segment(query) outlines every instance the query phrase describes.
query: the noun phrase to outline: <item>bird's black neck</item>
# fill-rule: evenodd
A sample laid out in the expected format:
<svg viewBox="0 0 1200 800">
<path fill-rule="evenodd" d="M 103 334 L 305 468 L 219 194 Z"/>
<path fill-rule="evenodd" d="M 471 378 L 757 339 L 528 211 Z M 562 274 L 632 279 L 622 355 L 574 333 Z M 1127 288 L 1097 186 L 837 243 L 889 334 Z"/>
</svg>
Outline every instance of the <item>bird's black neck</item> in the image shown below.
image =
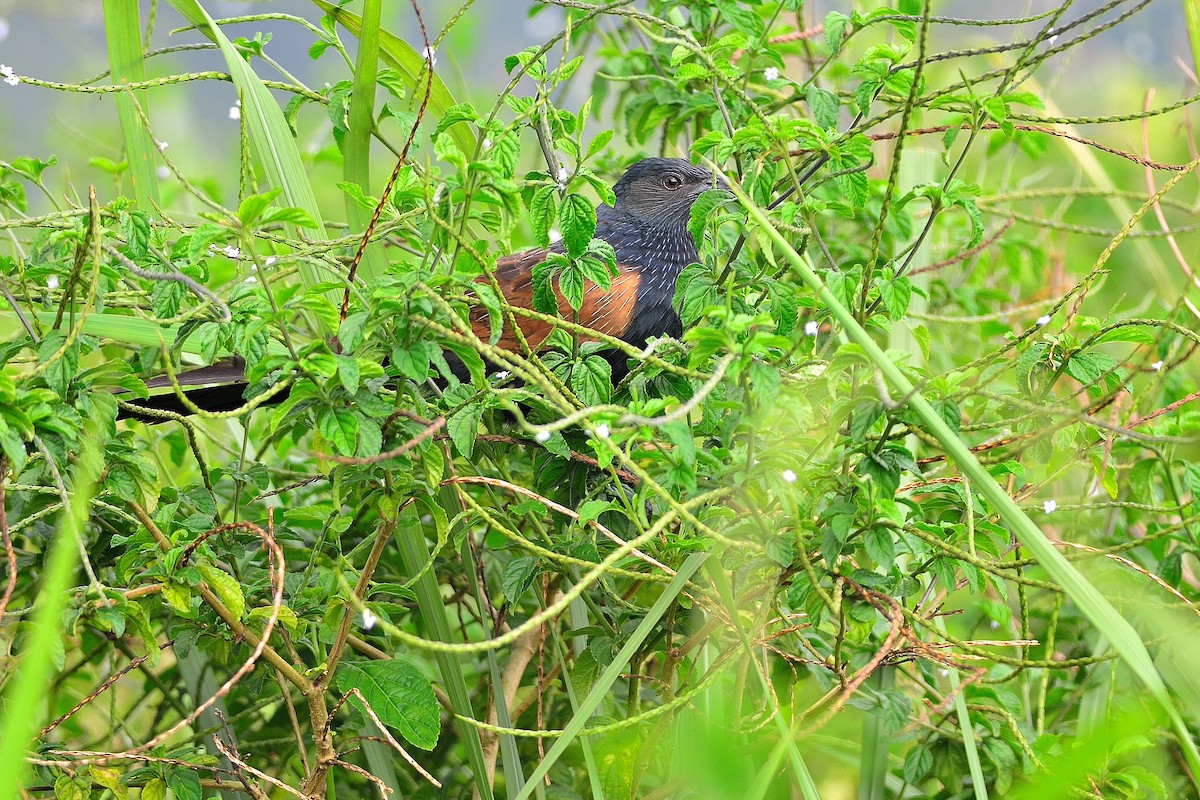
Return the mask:
<svg viewBox="0 0 1200 800">
<path fill-rule="evenodd" d="M 615 249 L 617 263 L 639 267 L 644 271 L 643 278 L 659 282 L 669 282 L 669 291 L 673 293 L 675 281 L 686 266 L 697 261 L 699 254 L 686 225 L 666 226 L 651 224 L 608 206 L 601 205 L 598 209 L 597 237 L 606 241 Z"/>
</svg>

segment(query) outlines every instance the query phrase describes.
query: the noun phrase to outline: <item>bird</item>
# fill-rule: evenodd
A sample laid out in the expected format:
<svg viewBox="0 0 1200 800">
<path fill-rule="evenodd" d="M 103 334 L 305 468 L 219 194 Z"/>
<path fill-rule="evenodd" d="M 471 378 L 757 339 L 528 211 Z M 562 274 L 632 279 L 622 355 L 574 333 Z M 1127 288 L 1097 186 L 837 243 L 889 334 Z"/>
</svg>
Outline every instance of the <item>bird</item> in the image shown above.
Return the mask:
<svg viewBox="0 0 1200 800">
<path fill-rule="evenodd" d="M 601 203 L 597 208 L 595 237 L 607 242 L 615 252 L 616 274 L 607 290 L 595 283 L 587 282 L 577 320 L 582 326 L 642 349 L 652 337 L 680 337 L 683 325 L 673 305 L 677 281 L 685 268 L 700 258 L 688 225 L 693 204 L 707 189 L 727 189 L 726 183 L 707 169 L 680 158 L 646 157 L 632 164 L 613 187 L 614 205 Z M 245 405 L 244 392 L 248 385 L 241 360 L 235 359 L 175 375 L 180 386 L 204 386 L 184 392 L 191 404 L 208 412 L 232 411 Z M 561 241 L 548 247 L 531 249 L 497 259 L 493 275 L 509 306 L 533 309 L 533 271 L 550 253 L 563 252 Z M 173 392 L 149 396 L 122 410 L 121 417 L 160 422 L 164 417 L 138 414 L 138 408 L 188 415 L 192 410 Z M 537 349 L 555 328 L 551 321 L 518 316 L 515 321 L 528 347 Z M 490 318 L 485 308 L 472 308 L 469 319 L 474 334 L 487 342 L 492 335 Z M 505 326 L 497 343 L 499 347 L 516 353 L 520 345 L 516 331 Z M 625 357 L 610 354 L 614 383 L 627 372 Z M 570 320 L 574 311 L 556 285 L 559 315 Z M 170 377 L 161 376 L 145 382 L 149 389 L 171 387 Z"/>
</svg>

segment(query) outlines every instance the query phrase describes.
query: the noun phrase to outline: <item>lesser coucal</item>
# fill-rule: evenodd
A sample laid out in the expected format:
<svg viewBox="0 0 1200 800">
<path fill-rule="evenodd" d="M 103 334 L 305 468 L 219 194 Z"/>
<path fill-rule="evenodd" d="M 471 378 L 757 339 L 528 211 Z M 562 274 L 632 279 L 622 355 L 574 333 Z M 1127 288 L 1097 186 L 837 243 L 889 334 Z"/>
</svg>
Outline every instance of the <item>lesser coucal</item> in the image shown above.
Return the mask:
<svg viewBox="0 0 1200 800">
<path fill-rule="evenodd" d="M 681 270 L 698 259 L 698 252 L 688 228 L 691 207 L 699 195 L 715 185 L 712 173 L 685 160 L 670 158 L 645 158 L 632 165 L 614 187 L 615 205 L 598 205 L 595 236 L 609 243 L 615 251 L 618 272 L 607 291 L 593 283 L 587 283 L 578 317 L 579 324 L 642 348 L 650 338 L 663 335 L 678 337 L 683 329 L 672 302 Z M 247 384 L 239 362 L 226 362 L 175 376 L 182 386 L 217 384 L 185 392 L 192 404 L 206 411 L 227 411 L 243 406 Z M 561 245 L 524 251 L 497 260 L 494 275 L 508 303 L 514 307 L 533 308 L 533 268 Z M 537 348 L 553 330 L 553 323 L 517 316 L 517 323 L 529 347 Z M 163 394 L 136 402 L 139 407 L 184 414 L 190 411 L 175 394 Z M 487 311 L 475 308 L 470 315 L 471 328 L 480 339 L 489 340 L 492 331 Z M 519 344 L 512 329 L 503 330 L 498 346 L 515 351 Z M 570 319 L 572 310 L 560 291 L 557 296 L 560 315 Z M 171 386 L 166 376 L 147 381 L 149 389 Z M 614 377 L 624 373 L 624 358 L 614 360 Z M 137 417 L 136 412 L 123 412 L 121 417 Z"/>
</svg>

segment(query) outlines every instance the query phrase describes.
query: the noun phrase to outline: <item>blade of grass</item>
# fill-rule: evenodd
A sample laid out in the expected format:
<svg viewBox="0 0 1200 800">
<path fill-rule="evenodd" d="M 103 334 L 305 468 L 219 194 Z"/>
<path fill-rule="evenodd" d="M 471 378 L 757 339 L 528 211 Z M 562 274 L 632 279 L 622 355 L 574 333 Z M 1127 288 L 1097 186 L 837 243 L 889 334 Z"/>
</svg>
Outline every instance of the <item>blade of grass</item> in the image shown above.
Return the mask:
<svg viewBox="0 0 1200 800">
<path fill-rule="evenodd" d="M 135 200 L 141 209 L 152 213 L 159 204 L 160 196 L 155 162 L 158 151 L 148 131 L 139 118 L 137 104 L 147 115 L 149 111 L 145 90 L 115 94 L 115 98 Z M 145 68 L 142 49 L 138 0 L 103 0 L 106 41 L 113 84 L 118 85 L 145 81 Z"/>
<path fill-rule="evenodd" d="M 380 55 L 386 64 L 401 73 L 409 84 L 416 87 L 426 65 L 426 60 L 408 43 L 381 28 L 379 35 Z M 458 104 L 452 93 L 435 72 L 433 79 L 427 113 L 438 120 L 452 107 Z M 324 0 L 313 0 L 316 6 L 329 15 L 355 37 L 362 36 L 363 23 L 360 17 Z M 449 128 L 448 132 L 461 151 L 469 155 L 475 151 L 476 138 L 468 126 L 459 124 Z"/>
<path fill-rule="evenodd" d="M 629 660 L 654 630 L 669 607 L 695 572 L 704 564 L 708 557 L 709 553 L 693 553 L 684 563 L 622 647 L 578 707 L 560 736 L 528 778 L 528 782 L 515 800 L 525 800 L 538 788 L 549 771 L 584 728 L 592 714 L 604 699 L 627 666 Z"/>
<path fill-rule="evenodd" d="M 1127 663 L 1171 721 L 1194 782 L 1200 789 L 1200 753 L 1139 635 L 1102 594 L 1061 554 L 976 458 L 966 445 L 822 281 L 808 258 L 797 253 L 754 202 L 730 180 L 730 187 L 753 221 L 796 271 L 838 321 L 851 341 L 858 345 L 887 382 L 916 414 L 929 433 L 934 436 L 950 458 L 988 501 L 1017 538 L 1037 559 L 1039 563 Z"/>
<path fill-rule="evenodd" d="M 870 713 L 865 717 L 862 729 L 862 758 L 858 796 L 860 800 L 885 800 L 887 793 L 886 780 L 888 773 L 889 738 L 885 729 L 882 713 Z M 873 693 L 881 693 L 890 690 L 894 684 L 895 668 L 891 666 L 881 666 L 870 676 L 868 683 Z"/>
<path fill-rule="evenodd" d="M 1200 74 L 1200 5 L 1193 0 L 1182 0 L 1183 7 L 1193 59 L 1193 70 L 1195 74 Z"/>
<path fill-rule="evenodd" d="M 433 570 L 422 569 L 431 557 L 424 534 L 413 510 L 409 508 L 404 511 L 397 529 L 396 539 L 404 568 L 410 576 L 421 573 L 413 588 L 416 594 L 419 614 L 418 625 L 425 635 L 444 642 L 452 642 L 454 638 L 446 618 L 446 608 Z M 461 666 L 454 653 L 436 652 L 435 656 L 441 677 L 455 713 L 476 719 Z M 477 729 L 461 720 L 456 720 L 456 726 L 467 750 L 467 758 L 479 796 L 485 800 L 493 800 L 493 791 L 488 781 L 483 753 Z"/>
<path fill-rule="evenodd" d="M 947 665 L 948 677 L 954 697 L 954 702 L 960 730 L 963 738 L 964 752 L 972 779 L 973 792 L 976 800 L 988 800 L 988 793 L 979 756 L 978 744 L 973 726 L 971 722 L 965 694 L 962 690 L 959 672 L 953 665 Z M 935 624 L 942 633 L 946 632 L 944 617 L 935 617 Z"/>
<path fill-rule="evenodd" d="M 305 230 L 309 236 L 323 239 L 327 237 L 315 196 L 290 129 L 278 104 L 262 81 L 208 14 L 196 0 L 171 0 L 171 4 L 185 19 L 219 46 L 240 97 L 242 118 L 247 126 L 249 137 L 262 163 L 268 185 L 281 190 L 284 204 L 301 209 L 313 219 L 314 226 Z M 303 259 L 299 264 L 299 275 L 306 286 L 313 286 L 326 280 L 315 265 Z M 315 315 L 309 318 L 322 334 L 332 333 Z M 336 305 L 342 300 L 336 291 L 330 290 L 325 295 Z M 295 225 L 288 225 L 289 235 L 296 235 Z"/>
<path fill-rule="evenodd" d="M 347 182 L 357 184 L 365 195 L 370 195 L 370 152 L 371 136 L 374 124 L 374 108 L 379 50 L 380 21 L 382 0 L 365 0 L 348 119 L 349 128 L 344 141 L 343 177 Z M 387 262 L 381 243 L 368 243 L 358 273 L 364 280 L 381 275 L 386 270 Z M 347 218 L 353 231 L 365 231 L 372 217 L 371 211 L 363 208 L 350 196 L 346 195 Z"/>
<path fill-rule="evenodd" d="M 77 565 L 78 539 L 82 536 L 90 502 L 103 464 L 100 453 L 102 437 L 91 425 L 83 431 L 81 452 L 74 472 L 70 507 L 64 508 L 54 539 L 50 544 L 30 631 L 20 654 L 15 676 L 8 685 L 4 700 L 4 716 L 0 724 L 0 780 L 0 800 L 16 800 L 24 796 L 22 789 L 30 766 L 26 759 L 26 749 L 42 716 L 38 711 L 46 696 L 46 687 L 52 684 L 55 671 L 52 661 L 52 641 L 61 637 L 60 619 L 63 608 L 71 594 L 68 590 Z"/>
</svg>

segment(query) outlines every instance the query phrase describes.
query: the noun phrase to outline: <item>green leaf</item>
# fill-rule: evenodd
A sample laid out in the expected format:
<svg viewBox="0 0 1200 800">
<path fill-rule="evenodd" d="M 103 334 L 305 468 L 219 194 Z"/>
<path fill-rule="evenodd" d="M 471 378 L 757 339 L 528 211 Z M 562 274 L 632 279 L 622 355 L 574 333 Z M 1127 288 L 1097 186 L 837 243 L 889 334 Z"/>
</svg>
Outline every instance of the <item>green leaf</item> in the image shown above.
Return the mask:
<svg viewBox="0 0 1200 800">
<path fill-rule="evenodd" d="M 612 393 L 611 374 L 611 367 L 605 359 L 598 355 L 591 355 L 576 363 L 575 367 L 572 371 L 570 384 L 572 390 L 582 402 L 588 405 L 600 405 L 608 402 Z"/>
<path fill-rule="evenodd" d="M 897 319 L 903 318 L 907 312 L 912 293 L 911 282 L 905 277 L 891 279 L 882 277 L 875 278 L 875 284 L 880 293 L 880 297 L 892 318 Z"/>
<path fill-rule="evenodd" d="M 530 219 L 535 239 L 541 247 L 548 247 L 550 243 L 549 232 L 556 215 L 557 197 L 557 188 L 551 184 L 537 188 L 529 204 L 530 214 Z"/>
<path fill-rule="evenodd" d="M 137 109 L 152 117 L 147 89 L 116 92 L 115 99 L 134 196 L 140 209 L 151 213 L 161 205 L 156 167 L 159 151 Z M 112 84 L 117 85 L 143 82 L 146 78 L 144 50 L 142 45 L 139 6 L 138 0 L 104 0 L 103 5 L 107 49 Z"/>
<path fill-rule="evenodd" d="M 251 228 L 269 207 L 280 191 L 276 189 L 266 193 L 251 195 L 243 199 L 239 206 L 237 214 L 239 221 L 244 228 Z"/>
<path fill-rule="evenodd" d="M 840 12 L 832 11 L 826 14 L 824 21 L 825 40 L 831 55 L 835 55 L 840 51 L 850 19 Z"/>
<path fill-rule="evenodd" d="M 729 203 L 731 198 L 728 192 L 720 189 L 710 189 L 702 193 L 694 202 L 689 213 L 688 230 L 698 247 L 702 244 L 704 232 L 709 214 L 716 208 Z"/>
<path fill-rule="evenodd" d="M 344 662 L 338 670 L 337 681 L 339 690 L 344 693 L 357 689 L 384 725 L 397 731 L 410 743 L 425 750 L 431 750 L 436 746 L 440 731 L 440 708 L 429 680 L 412 665 L 398 659 L 363 662 Z"/>
<path fill-rule="evenodd" d="M 614 134 L 614 130 L 603 130 L 593 138 L 587 149 L 585 159 L 589 159 L 602 150 L 609 142 L 612 138 Z"/>
<path fill-rule="evenodd" d="M 556 315 L 558 311 L 558 298 L 554 289 L 553 276 L 555 270 L 552 264 L 544 262 L 535 266 L 532 271 L 532 284 L 533 306 L 534 310 L 546 314 Z"/>
<path fill-rule="evenodd" d="M 806 102 L 816 122 L 823 128 L 827 130 L 836 130 L 839 122 L 839 115 L 840 101 L 837 95 L 830 91 L 821 88 L 811 84 L 806 94 Z"/>
<path fill-rule="evenodd" d="M 587 198 L 578 194 L 569 194 L 563 199 L 558 216 L 567 255 L 573 258 L 577 257 L 585 251 L 595 233 L 597 220 L 596 210 Z"/>
<path fill-rule="evenodd" d="M 319 417 L 318 429 L 323 437 L 333 444 L 340 455 L 349 456 L 354 455 L 359 429 L 359 423 L 358 418 L 353 411 L 347 408 L 326 409 Z"/>
<path fill-rule="evenodd" d="M 168 788 L 173 792 L 176 800 L 201 800 L 203 794 L 199 777 L 194 770 L 180 767 L 176 767 L 168 770 L 165 777 Z"/>
<path fill-rule="evenodd" d="M 501 589 L 505 598 L 508 603 L 516 603 L 528 588 L 539 571 L 539 562 L 536 558 L 525 556 L 520 556 L 511 559 L 505 566 L 501 583 Z"/>
<path fill-rule="evenodd" d="M 447 420 L 447 431 L 459 452 L 466 458 L 471 457 L 480 422 L 485 408 L 480 403 L 471 403 L 456 412 Z"/>
<path fill-rule="evenodd" d="M 584 295 L 584 280 L 583 271 L 577 263 L 571 263 L 559 274 L 559 289 L 571 308 L 577 311 L 582 307 Z"/>
<path fill-rule="evenodd" d="M 233 576 L 213 566 L 206 564 L 201 564 L 197 567 L 209 587 L 236 619 L 241 620 L 245 613 L 245 600 L 241 585 Z"/>
</svg>

